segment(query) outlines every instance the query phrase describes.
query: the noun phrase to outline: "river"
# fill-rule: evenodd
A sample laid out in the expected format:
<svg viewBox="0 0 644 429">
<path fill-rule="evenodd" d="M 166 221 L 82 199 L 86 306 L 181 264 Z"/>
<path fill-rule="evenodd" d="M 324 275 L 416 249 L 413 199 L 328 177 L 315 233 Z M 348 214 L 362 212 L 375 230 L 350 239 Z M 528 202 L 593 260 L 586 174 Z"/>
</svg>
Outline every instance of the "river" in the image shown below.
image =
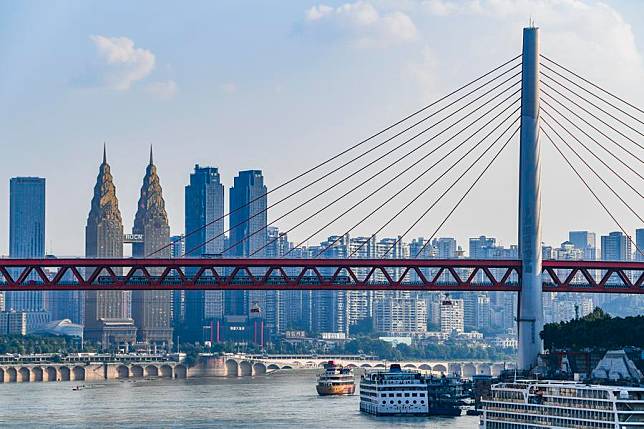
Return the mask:
<svg viewBox="0 0 644 429">
<path fill-rule="evenodd" d="M 315 372 L 294 371 L 253 378 L 198 378 L 183 380 L 166 380 L 108 381 L 90 385 L 78 391 L 71 390 L 78 382 L 0 384 L 0 428 L 47 428 L 54 427 L 77 428 L 296 428 L 389 428 L 393 426 L 404 428 L 449 428 L 454 429 L 477 428 L 478 417 L 465 416 L 454 418 L 379 418 L 359 413 L 359 396 L 343 397 L 319 397 L 315 392 Z"/>
</svg>

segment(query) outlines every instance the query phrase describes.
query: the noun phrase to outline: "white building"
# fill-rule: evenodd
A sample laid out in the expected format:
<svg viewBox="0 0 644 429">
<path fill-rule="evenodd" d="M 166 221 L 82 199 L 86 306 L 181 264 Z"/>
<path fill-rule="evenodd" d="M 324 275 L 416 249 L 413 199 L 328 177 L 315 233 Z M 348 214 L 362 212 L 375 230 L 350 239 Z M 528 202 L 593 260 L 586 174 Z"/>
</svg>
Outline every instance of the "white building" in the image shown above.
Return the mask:
<svg viewBox="0 0 644 429">
<path fill-rule="evenodd" d="M 449 334 L 455 332 L 460 335 L 464 333 L 464 303 L 462 299 L 454 299 L 444 298 L 440 304 L 440 320 L 441 332 Z"/>
<path fill-rule="evenodd" d="M 388 298 L 375 301 L 374 308 L 374 327 L 377 332 L 389 334 L 415 334 L 427 332 L 427 305 L 424 300 L 416 299 L 392 298 Z"/>
</svg>

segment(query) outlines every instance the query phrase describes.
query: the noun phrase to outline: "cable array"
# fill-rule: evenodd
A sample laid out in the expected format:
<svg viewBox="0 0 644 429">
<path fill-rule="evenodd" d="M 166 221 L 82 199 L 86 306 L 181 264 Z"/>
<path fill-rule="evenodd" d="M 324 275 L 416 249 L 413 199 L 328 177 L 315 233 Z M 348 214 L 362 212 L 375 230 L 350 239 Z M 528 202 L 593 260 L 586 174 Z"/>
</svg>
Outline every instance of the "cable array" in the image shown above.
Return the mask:
<svg viewBox="0 0 644 429">
<path fill-rule="evenodd" d="M 322 257 L 345 237 L 387 208 L 394 208 L 395 213 L 382 222 L 360 245 L 347 252 L 346 257 L 353 258 L 366 246 L 374 243 L 379 233 L 399 222 L 414 204 L 424 200 L 428 192 L 437 186 L 445 186 L 440 195 L 426 202 L 428 207 L 376 257 L 387 258 L 396 247 L 440 202 L 454 194 L 454 188 L 481 165 L 480 170 L 414 257 L 419 257 L 441 229 L 517 135 L 520 108 L 521 60 L 518 55 L 427 105 L 240 206 L 186 234 L 184 239 L 246 207 L 251 206 L 249 215 L 187 250 L 184 255 L 198 254 L 201 247 L 231 232 L 231 239 L 222 252 L 227 256 L 257 235 L 266 235 L 268 227 L 297 215 L 293 223 L 281 232 L 287 234 L 305 227 L 314 230 L 282 256 L 287 257 L 346 216 L 376 201 L 375 206 L 345 231 L 316 249 L 316 257 Z M 641 210 L 644 155 L 643 110 L 568 68 L 541 55 L 540 131 L 562 157 L 565 162 L 625 235 L 630 238 L 614 213 L 584 175 L 587 170 L 640 222 L 644 223 Z M 298 194 L 303 201 L 290 204 L 284 212 L 259 228 L 251 227 L 253 219 L 284 203 L 292 202 Z M 247 257 L 261 257 L 280 237 L 273 237 L 248 247 Z M 252 209 L 254 203 L 289 185 L 294 187 L 284 196 L 260 209 Z M 413 187 L 439 167 L 439 173 L 427 186 L 409 196 Z M 232 231 L 244 230 L 243 236 L 232 239 Z M 321 227 L 310 227 L 319 219 L 324 219 Z M 311 206 L 316 201 L 322 201 L 322 207 Z M 168 247 L 171 243 L 153 252 L 151 256 Z M 325 196 L 331 197 L 329 202 L 320 200 Z M 619 186 L 610 183 L 616 179 Z"/>
<path fill-rule="evenodd" d="M 230 216 L 231 214 L 250 206 L 254 203 L 316 171 L 349 153 L 374 140 L 419 115 L 460 93 L 479 82 L 505 68 L 502 72 L 460 97 L 449 105 L 435 113 L 439 113 L 446 108 L 476 92 L 489 84 L 514 71 L 521 66 L 521 62 L 516 60 L 521 59 L 521 55 L 517 55 L 436 100 L 384 128 L 344 150 L 334 155 L 275 187 L 262 194 L 255 197 L 246 203 L 206 223 L 198 228 L 187 232 L 181 239 L 185 239 Z M 431 118 L 432 114 L 421 119 L 390 137 L 386 139 L 374 148 L 365 153 L 365 155 L 387 143 Z M 161 247 L 147 256 L 152 256 L 172 246 L 174 241 Z M 356 157 L 338 169 L 321 176 L 324 178 L 360 158 Z M 286 197 L 285 200 L 309 187 L 310 185 Z M 512 78 L 521 74 L 519 70 Z"/>
<path fill-rule="evenodd" d="M 223 254 L 227 255 L 254 236 L 260 234 L 266 234 L 267 227 L 290 216 L 303 211 L 315 201 L 346 184 L 361 174 L 373 171 L 367 178 L 308 216 L 298 215 L 301 220 L 283 232 L 285 234 L 306 225 L 344 199 L 348 198 L 368 185 L 376 185 L 376 190 L 369 193 L 363 202 L 398 182 L 412 171 L 423 167 L 423 163 L 441 150 L 450 152 L 418 176 L 413 182 L 419 179 L 451 154 L 463 147 L 468 141 L 507 112 L 519 101 L 521 67 L 520 56 L 517 56 L 460 87 L 443 97 L 356 144 L 261 195 L 193 231 L 188 232 L 183 239 L 251 204 L 317 170 L 321 173 L 318 177 L 301 185 L 284 197 L 267 205 L 265 209 L 252 210 L 246 218 L 234 223 L 227 229 L 207 238 L 196 246 L 186 249 L 185 255 L 195 254 L 208 243 L 238 228 L 245 228 L 243 237 L 234 240 L 225 247 Z M 312 188 L 315 184 L 323 187 L 320 191 L 307 198 L 303 202 L 295 204 L 265 226 L 247 231 L 245 225 L 252 225 L 250 221 L 271 209 Z M 248 257 L 258 256 L 279 238 L 275 237 L 257 248 L 251 248 Z M 426 135 L 426 139 L 401 155 L 399 150 Z M 464 141 L 459 140 L 466 130 L 482 125 Z M 354 156 L 337 166 L 333 165 L 351 151 Z M 351 209 L 344 211 L 336 220 L 360 205 L 355 203 Z M 385 173 L 394 173 L 401 169 L 393 178 L 384 177 Z M 341 176 L 340 171 L 352 166 L 351 171 Z M 330 167 L 330 171 L 322 172 L 324 166 Z M 405 160 L 411 161 L 411 165 L 404 165 Z M 425 146 L 429 151 L 423 153 Z M 518 113 L 517 107 L 512 114 Z M 363 145 L 362 151 L 356 150 Z M 302 245 L 304 241 L 290 251 Z"/>
<path fill-rule="evenodd" d="M 542 55 L 540 65 L 544 70 L 541 74 L 541 123 L 540 130 L 584 186 L 631 243 L 638 253 L 644 254 L 632 239 L 607 202 L 589 182 L 586 172 L 597 180 L 640 222 L 644 224 L 644 217 L 641 209 L 644 198 L 642 192 L 644 181 L 641 164 L 644 164 L 644 145 L 639 141 L 644 134 L 641 127 L 644 123 L 644 111 L 631 103 L 556 62 Z M 625 188 L 625 194 L 610 182 L 617 178 Z M 611 159 L 626 170 L 621 171 L 610 163 Z M 595 146 L 602 150 L 601 156 L 595 152 Z M 591 164 L 590 159 L 596 160 L 601 166 Z M 573 138 L 567 140 L 564 134 Z M 634 197 L 637 204 L 631 203 Z M 568 155 L 564 152 L 565 147 L 568 151 Z M 606 170 L 611 176 L 606 176 Z"/>
</svg>

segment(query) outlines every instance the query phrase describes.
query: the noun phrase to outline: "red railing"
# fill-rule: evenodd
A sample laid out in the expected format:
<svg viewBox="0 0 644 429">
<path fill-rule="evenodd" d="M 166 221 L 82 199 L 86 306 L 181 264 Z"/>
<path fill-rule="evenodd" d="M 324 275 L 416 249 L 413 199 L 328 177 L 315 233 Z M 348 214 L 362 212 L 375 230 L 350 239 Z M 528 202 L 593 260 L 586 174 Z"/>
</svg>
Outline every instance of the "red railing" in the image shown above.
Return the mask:
<svg viewBox="0 0 644 429">
<path fill-rule="evenodd" d="M 247 289 L 380 290 L 469 291 L 520 291 L 521 261 L 515 260 L 434 259 L 185 259 L 53 259 L 0 259 L 0 290 L 9 291 L 21 290 L 174 289 L 220 289 L 236 290 Z M 544 292 L 644 293 L 644 262 L 568 261 L 543 261 Z"/>
</svg>

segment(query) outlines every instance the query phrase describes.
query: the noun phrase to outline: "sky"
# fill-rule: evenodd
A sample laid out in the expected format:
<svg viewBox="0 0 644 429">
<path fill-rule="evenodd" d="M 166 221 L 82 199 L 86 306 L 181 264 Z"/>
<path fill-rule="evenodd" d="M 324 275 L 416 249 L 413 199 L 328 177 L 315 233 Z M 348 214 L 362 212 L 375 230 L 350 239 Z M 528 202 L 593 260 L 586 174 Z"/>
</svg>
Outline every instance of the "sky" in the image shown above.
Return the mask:
<svg viewBox="0 0 644 429">
<path fill-rule="evenodd" d="M 227 189 L 239 170 L 261 169 L 269 190 L 520 53 L 522 28 L 532 19 L 541 30 L 541 51 L 639 106 L 644 106 L 644 3 L 638 1 L 546 0 L 308 1 L 99 2 L 89 1 L 34 1 L 0 2 L 0 184 L 0 255 L 8 253 L 9 178 L 16 176 L 39 176 L 47 178 L 47 252 L 63 256 L 83 255 L 84 228 L 104 142 L 115 181 L 126 232 L 131 228 L 151 144 L 154 151 L 173 234 L 183 233 L 183 192 L 194 164 L 218 167 Z M 512 144 L 439 232 L 438 236 L 454 236 L 466 250 L 467 237 L 489 234 L 507 246 L 517 241 L 517 144 Z M 542 203 L 543 241 L 556 246 L 566 239 L 569 229 L 587 229 L 602 234 L 618 229 L 549 145 L 543 142 Z M 275 223 L 298 243 L 365 194 L 363 190 L 299 228 L 291 229 L 299 219 L 322 208 L 321 201 Z M 425 195 L 378 236 L 399 235 L 440 193 L 440 188 Z M 352 233 L 370 235 L 420 188 L 416 186 Z M 412 229 L 406 239 L 431 235 L 451 206 L 441 203 Z M 609 193 L 602 191 L 616 217 L 630 233 L 644 225 Z M 348 216 L 310 239 L 311 245 L 350 227 L 366 210 Z M 269 222 L 287 212 L 288 208 L 332 182 L 332 178 L 269 211 Z M 640 217 L 644 210 L 643 200 L 623 186 L 621 190 Z M 297 188 L 296 184 L 269 195 L 269 204 Z M 642 181 L 620 166 L 615 167 L 642 190 Z M 628 163 L 641 172 L 643 167 L 634 159 Z M 374 187 L 394 178 L 381 177 Z"/>
</svg>

